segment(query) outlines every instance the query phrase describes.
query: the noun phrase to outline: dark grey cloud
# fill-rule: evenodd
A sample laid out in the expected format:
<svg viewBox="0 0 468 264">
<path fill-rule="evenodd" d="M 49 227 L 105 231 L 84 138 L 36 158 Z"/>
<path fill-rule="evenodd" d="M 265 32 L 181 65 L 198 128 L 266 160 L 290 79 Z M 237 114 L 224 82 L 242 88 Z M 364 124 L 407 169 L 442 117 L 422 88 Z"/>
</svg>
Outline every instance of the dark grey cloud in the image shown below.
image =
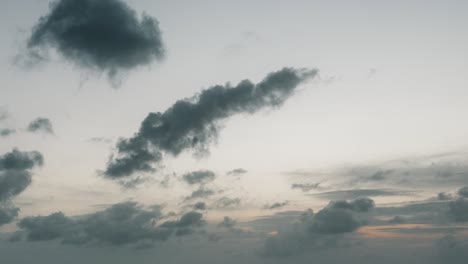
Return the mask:
<svg viewBox="0 0 468 264">
<path fill-rule="evenodd" d="M 252 114 L 264 108 L 276 108 L 282 105 L 293 93 L 300 84 L 317 75 L 318 71 L 302 69 L 286 68 L 271 73 L 259 83 L 255 84 L 248 80 L 244 80 L 234 87 L 229 84 L 223 85 L 217 85 L 204 90 L 199 94 L 189 99 L 179 100 L 164 112 L 150 113 L 143 121 L 139 130 L 133 137 L 119 140 L 117 144 L 117 154 L 111 157 L 104 172 L 105 176 L 115 179 L 129 176 L 138 172 L 151 172 L 155 170 L 154 165 L 160 165 L 165 154 L 176 156 L 184 151 L 191 150 L 197 155 L 208 152 L 210 144 L 217 138 L 220 129 L 219 122 L 239 113 Z"/>
<path fill-rule="evenodd" d="M 281 208 L 286 206 L 290 203 L 288 201 L 284 201 L 282 202 L 276 202 L 270 205 L 266 205 L 265 204 L 264 209 L 272 210 Z"/>
<path fill-rule="evenodd" d="M 162 212 L 160 206 L 145 207 L 133 202 L 125 202 L 113 205 L 109 208 L 89 215 L 72 218 L 67 216 L 60 212 L 45 216 L 26 217 L 18 223 L 18 227 L 24 232 L 29 241 L 59 240 L 60 242 L 65 244 L 80 245 L 94 243 L 98 243 L 117 246 L 133 244 L 144 242 L 151 244 L 156 241 L 164 241 L 168 239 L 173 235 L 185 235 L 193 232 L 193 228 L 201 226 L 204 222 L 202 213 L 190 212 L 185 214 L 178 220 L 167 221 L 160 223 L 165 217 Z"/>
<path fill-rule="evenodd" d="M 448 211 L 448 215 L 454 220 L 458 222 L 467 222 L 468 220 L 468 199 L 464 198 L 458 198 L 457 200 L 449 202 L 448 206 L 449 210 Z"/>
<path fill-rule="evenodd" d="M 331 200 L 343 199 L 347 200 L 350 199 L 354 199 L 364 197 L 373 197 L 394 196 L 413 195 L 413 192 L 401 190 L 383 189 L 357 189 L 353 190 L 348 190 L 334 191 L 312 194 L 309 195 L 314 196 L 324 199 L 333 199 Z"/>
<path fill-rule="evenodd" d="M 193 209 L 198 210 L 205 210 L 206 208 L 206 204 L 203 202 L 198 202 L 193 205 Z"/>
<path fill-rule="evenodd" d="M 4 129 L 0 129 L 0 137 L 6 137 L 16 133 L 16 130 L 14 129 L 10 129 L 6 128 Z"/>
<path fill-rule="evenodd" d="M 315 214 L 310 209 L 305 212 L 299 217 L 298 221 L 292 224 L 289 229 L 283 230 L 277 234 L 266 239 L 262 252 L 263 256 L 270 257 L 286 257 L 309 250 L 323 248 L 336 247 L 339 243 L 342 235 L 353 232 L 365 223 L 356 218 L 355 214 L 364 211 L 359 209 L 355 211 L 351 208 L 345 208 L 332 206 L 338 204 L 335 202 L 330 202 L 330 204 Z"/>
<path fill-rule="evenodd" d="M 0 226 L 12 222 L 17 217 L 19 212 L 19 208 L 15 208 L 8 205 L 0 205 Z"/>
<path fill-rule="evenodd" d="M 214 180 L 216 176 L 214 172 L 207 170 L 198 170 L 200 171 L 195 171 L 187 173 L 182 176 L 182 179 L 187 183 L 191 185 L 198 184 L 204 184 L 206 183 Z"/>
<path fill-rule="evenodd" d="M 52 125 L 51 121 L 47 118 L 41 117 L 39 117 L 30 122 L 27 128 L 27 131 L 32 132 L 42 132 L 50 134 L 54 134 L 53 126 Z"/>
<path fill-rule="evenodd" d="M 453 199 L 453 195 L 449 193 L 441 192 L 439 194 L 438 192 L 436 199 L 442 201 L 451 200 Z"/>
<path fill-rule="evenodd" d="M 242 168 L 238 168 L 227 172 L 226 174 L 230 176 L 238 176 L 246 174 L 248 171 Z"/>
<path fill-rule="evenodd" d="M 31 178 L 32 176 L 30 170 L 38 166 L 42 166 L 44 161 L 42 154 L 36 151 L 26 152 L 19 151 L 18 149 L 13 149 L 12 151 L 0 156 L 0 202 L 8 201 L 12 197 L 17 195 L 24 191 L 28 187 L 31 182 Z"/>
<path fill-rule="evenodd" d="M 314 189 L 318 189 L 320 187 L 320 183 L 295 183 L 291 185 L 292 190 L 293 189 L 299 189 L 304 192 L 307 192 Z"/>
<path fill-rule="evenodd" d="M 459 196 L 463 197 L 468 198 L 468 186 L 466 186 L 461 188 L 460 188 L 457 193 Z"/>
<path fill-rule="evenodd" d="M 149 65 L 152 61 L 164 59 L 165 50 L 158 21 L 154 18 L 144 14 L 139 18 L 136 12 L 123 1 L 119 0 L 56 0 L 51 6 L 48 14 L 40 18 L 38 22 L 34 27 L 27 43 L 28 53 L 31 59 L 45 59 L 47 49 L 53 48 L 68 61 L 80 67 L 106 73 L 110 79 L 114 79 L 119 73 L 130 70 L 139 66 Z"/>
<path fill-rule="evenodd" d="M 44 161 L 42 154 L 36 151 L 26 152 L 19 151 L 18 149 L 13 149 L 13 150 L 0 156 L 0 226 L 11 222 L 18 216 L 19 208 L 14 207 L 11 203 L 11 199 L 24 191 L 32 182 L 32 173 L 30 170 L 35 167 L 42 166 Z"/>
<path fill-rule="evenodd" d="M 456 264 L 464 264 L 468 258 L 468 240 L 465 238 L 461 238 L 451 234 L 452 235 L 447 235 L 435 241 L 435 249 L 439 251 L 440 256 L 439 263 Z"/>
<path fill-rule="evenodd" d="M 369 198 L 360 198 L 350 201 L 343 200 L 331 202 L 328 206 L 330 208 L 342 209 L 346 209 L 358 212 L 366 212 L 375 207 L 375 204 L 373 200 Z"/>
<path fill-rule="evenodd" d="M 229 228 L 233 228 L 237 223 L 237 221 L 227 216 L 225 216 L 222 221 L 217 225 L 220 227 Z"/>
</svg>

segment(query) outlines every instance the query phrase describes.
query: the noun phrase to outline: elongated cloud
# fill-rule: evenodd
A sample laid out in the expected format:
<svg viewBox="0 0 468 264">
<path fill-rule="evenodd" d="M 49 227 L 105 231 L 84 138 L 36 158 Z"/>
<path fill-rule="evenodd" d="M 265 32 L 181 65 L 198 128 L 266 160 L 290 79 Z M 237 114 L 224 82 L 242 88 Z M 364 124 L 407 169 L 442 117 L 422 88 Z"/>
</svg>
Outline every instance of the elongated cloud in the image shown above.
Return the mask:
<svg viewBox="0 0 468 264">
<path fill-rule="evenodd" d="M 63 244 L 80 245 L 97 242 L 115 246 L 129 245 L 141 242 L 147 242 L 164 241 L 168 239 L 173 235 L 186 235 L 193 232 L 193 228 L 204 225 L 203 215 L 196 212 L 188 212 L 182 216 L 177 220 L 161 222 L 165 217 L 161 210 L 160 206 L 145 207 L 133 202 L 126 202 L 113 205 L 105 210 L 77 218 L 68 217 L 60 212 L 45 216 L 28 217 L 21 220 L 17 225 L 26 235 L 27 240 L 32 241 L 36 241 L 59 240 Z"/>
<path fill-rule="evenodd" d="M 141 124 L 139 131 L 131 138 L 121 139 L 117 145 L 117 153 L 110 160 L 104 173 L 109 178 L 120 178 L 129 176 L 137 172 L 151 172 L 155 170 L 154 164 L 160 164 L 166 154 L 176 156 L 185 151 L 192 150 L 196 154 L 208 152 L 210 144 L 217 138 L 220 129 L 219 122 L 237 114 L 244 113 L 252 114 L 262 109 L 279 107 L 289 98 L 300 84 L 317 75 L 318 71 L 314 70 L 287 68 L 269 74 L 260 82 L 255 84 L 248 80 L 244 80 L 234 87 L 230 85 L 217 85 L 202 91 L 201 93 L 189 99 L 179 100 L 163 113 L 150 113 Z"/>
<path fill-rule="evenodd" d="M 58 0 L 53 3 L 48 14 L 40 18 L 37 24 L 33 29 L 27 44 L 31 58 L 44 57 L 43 50 L 53 48 L 67 60 L 80 67 L 107 73 L 110 78 L 114 77 L 120 72 L 129 70 L 138 66 L 147 65 L 156 60 L 163 59 L 165 52 L 160 28 L 156 19 L 145 14 L 140 19 L 135 11 L 121 0 Z"/>
<path fill-rule="evenodd" d="M 14 149 L 12 151 L 0 156 L 0 226 L 11 222 L 18 216 L 19 208 L 14 207 L 11 202 L 11 199 L 24 191 L 32 182 L 32 174 L 30 170 L 38 166 L 42 166 L 43 162 L 43 158 L 42 154 L 36 151 L 28 152 L 24 152 Z"/>
</svg>

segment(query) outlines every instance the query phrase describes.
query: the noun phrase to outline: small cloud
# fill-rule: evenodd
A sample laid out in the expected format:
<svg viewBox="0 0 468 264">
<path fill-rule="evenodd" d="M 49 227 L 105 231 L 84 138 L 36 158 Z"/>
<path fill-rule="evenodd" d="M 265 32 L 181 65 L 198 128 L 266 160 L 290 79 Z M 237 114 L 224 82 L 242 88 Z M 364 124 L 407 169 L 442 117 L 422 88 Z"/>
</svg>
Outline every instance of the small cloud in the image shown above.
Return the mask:
<svg viewBox="0 0 468 264">
<path fill-rule="evenodd" d="M 30 122 L 30 123 L 27 128 L 27 131 L 32 132 L 30 133 L 42 132 L 50 134 L 54 134 L 53 127 L 51 122 L 48 118 L 40 117 L 39 117 Z"/>
<path fill-rule="evenodd" d="M 246 174 L 248 171 L 242 168 L 238 168 L 227 172 L 226 174 L 230 176 L 240 176 Z"/>
<path fill-rule="evenodd" d="M 288 201 L 284 201 L 282 202 L 276 202 L 270 205 L 266 205 L 262 208 L 269 210 L 272 210 L 281 208 L 286 206 L 290 203 Z"/>
<path fill-rule="evenodd" d="M 0 129 L 0 137 L 7 137 L 16 133 L 16 130 L 12 129 L 7 129 L 8 128 L 4 129 Z"/>
</svg>

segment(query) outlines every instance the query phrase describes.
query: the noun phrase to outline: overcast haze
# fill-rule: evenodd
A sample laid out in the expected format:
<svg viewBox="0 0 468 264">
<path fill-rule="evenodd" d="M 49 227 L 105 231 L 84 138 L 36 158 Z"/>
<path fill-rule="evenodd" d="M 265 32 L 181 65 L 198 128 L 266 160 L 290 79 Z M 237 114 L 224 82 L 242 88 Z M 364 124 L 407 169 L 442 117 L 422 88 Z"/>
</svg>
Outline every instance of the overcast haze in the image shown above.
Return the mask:
<svg viewBox="0 0 468 264">
<path fill-rule="evenodd" d="M 468 22 L 466 1 L 169 1 L 130 0 L 4 0 L 0 13 L 0 262 L 13 263 L 211 263 L 466 263 L 468 253 L 468 123 L 462 121 L 468 114 Z"/>
</svg>

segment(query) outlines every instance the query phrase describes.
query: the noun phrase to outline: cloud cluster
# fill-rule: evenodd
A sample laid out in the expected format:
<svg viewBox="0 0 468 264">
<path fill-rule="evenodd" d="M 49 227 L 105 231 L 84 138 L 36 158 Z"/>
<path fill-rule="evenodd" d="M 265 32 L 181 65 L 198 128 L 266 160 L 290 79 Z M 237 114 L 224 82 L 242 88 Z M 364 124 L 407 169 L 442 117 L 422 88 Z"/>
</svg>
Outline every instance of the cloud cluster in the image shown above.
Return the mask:
<svg viewBox="0 0 468 264">
<path fill-rule="evenodd" d="M 136 67 L 150 64 L 153 60 L 160 60 L 164 58 L 165 51 L 160 28 L 156 19 L 144 14 L 140 19 L 135 11 L 124 2 L 120 0 L 57 0 L 52 5 L 48 14 L 40 18 L 38 22 L 34 27 L 27 43 L 28 54 L 31 59 L 45 59 L 47 49 L 53 48 L 68 61 L 80 67 L 106 73 L 111 80 L 122 71 L 127 71 Z"/>
<path fill-rule="evenodd" d="M 234 115 L 242 113 L 252 114 L 262 109 L 279 107 L 289 98 L 300 84 L 317 75 L 318 70 L 312 70 L 288 68 L 283 69 L 269 74 L 260 82 L 255 84 L 248 80 L 244 80 L 234 87 L 230 85 L 217 85 L 202 91 L 201 93 L 189 99 L 179 100 L 164 112 L 150 113 L 142 122 L 139 130 L 133 137 L 120 140 L 117 145 L 117 154 L 111 157 L 104 172 L 105 176 L 115 179 L 126 177 L 138 172 L 151 172 L 155 170 L 154 164 L 159 165 L 162 161 L 165 154 L 176 156 L 184 151 L 191 150 L 196 154 L 207 153 L 210 145 L 217 137 L 219 133 L 219 122 Z"/>
<path fill-rule="evenodd" d="M 125 245 L 130 245 L 144 242 L 152 244 L 156 241 L 164 241 L 168 239 L 173 235 L 181 236 L 192 233 L 196 227 L 204 225 L 203 215 L 196 212 L 189 212 L 181 216 L 179 220 L 161 221 L 166 217 L 162 212 L 160 206 L 144 207 L 134 202 L 125 202 L 116 204 L 104 210 L 88 215 L 74 218 L 68 217 L 61 212 L 54 213 L 47 216 L 42 216 L 28 217 L 23 219 L 18 223 L 18 227 L 25 233 L 28 241 L 37 241 L 58 240 L 62 243 L 66 244 L 79 245 L 95 243 L 118 246 Z"/>
<path fill-rule="evenodd" d="M 19 151 L 18 149 L 13 149 L 12 151 L 0 156 L 0 225 L 9 223 L 17 217 L 19 210 L 11 204 L 11 199 L 24 191 L 32 182 L 32 174 L 30 170 L 38 166 L 42 166 L 44 161 L 42 154 L 36 151 L 26 152 Z"/>
<path fill-rule="evenodd" d="M 364 224 L 355 218 L 355 214 L 364 212 L 363 208 L 369 209 L 373 207 L 374 202 L 367 197 L 366 200 L 357 200 L 346 202 L 347 206 L 341 206 L 345 202 L 330 202 L 330 204 L 315 214 L 310 209 L 301 215 L 300 219 L 290 229 L 282 231 L 276 235 L 269 237 L 265 242 L 264 247 L 262 252 L 265 257 L 285 257 L 311 249 L 331 246 L 337 244 L 341 235 L 352 232 Z M 350 206 L 350 205 L 372 204 L 372 206 Z"/>
<path fill-rule="evenodd" d="M 39 117 L 30 122 L 27 128 L 27 131 L 34 133 L 37 132 L 41 132 L 49 134 L 54 134 L 52 123 L 49 118 Z"/>
</svg>

